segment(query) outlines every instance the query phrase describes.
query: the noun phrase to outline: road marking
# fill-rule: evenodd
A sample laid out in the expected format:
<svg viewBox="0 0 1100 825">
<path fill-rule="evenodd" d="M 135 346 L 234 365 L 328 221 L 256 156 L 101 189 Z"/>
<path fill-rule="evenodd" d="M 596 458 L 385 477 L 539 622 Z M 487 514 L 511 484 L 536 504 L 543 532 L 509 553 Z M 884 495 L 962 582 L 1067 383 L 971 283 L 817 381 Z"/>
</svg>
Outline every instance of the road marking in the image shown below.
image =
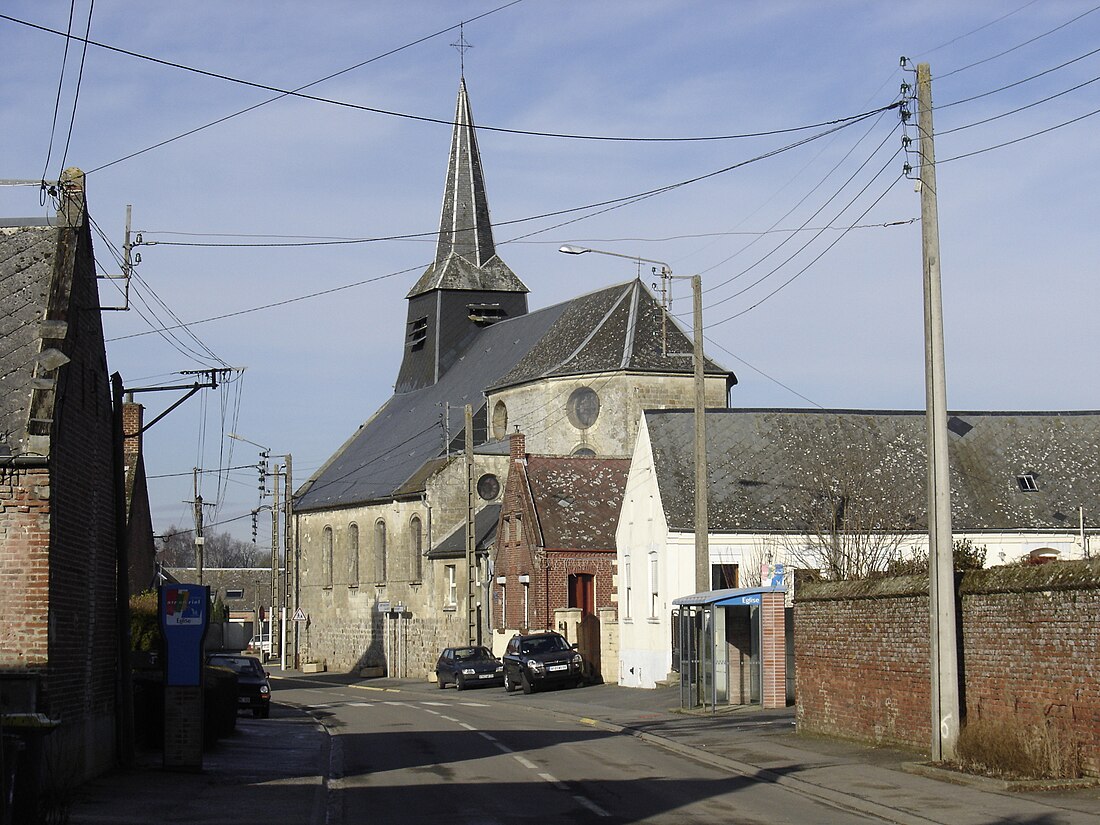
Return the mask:
<svg viewBox="0 0 1100 825">
<path fill-rule="evenodd" d="M 351 707 L 370 707 L 376 703 L 366 702 L 348 702 L 347 705 Z"/>
<path fill-rule="evenodd" d="M 419 704 L 427 706 L 444 707 L 448 707 L 451 705 L 445 702 L 427 701 L 421 701 Z"/>
<path fill-rule="evenodd" d="M 361 685 L 350 685 L 346 686 L 354 689 L 371 691 L 382 692 L 401 692 L 401 689 L 396 688 L 380 687 Z"/>
<path fill-rule="evenodd" d="M 559 780 L 552 775 L 547 773 L 538 773 L 539 777 L 552 784 L 560 790 L 568 790 L 568 786 L 563 782 Z"/>
<path fill-rule="evenodd" d="M 441 715 L 441 718 L 455 723 L 459 723 L 459 720 L 449 716 Z"/>
<path fill-rule="evenodd" d="M 424 711 L 430 714 L 438 716 L 442 715 L 437 711 L 426 708 L 425 707 Z"/>
<path fill-rule="evenodd" d="M 476 731 L 476 728 L 464 722 L 459 722 L 460 727 L 470 731 Z"/>
<path fill-rule="evenodd" d="M 479 730 L 479 735 L 491 742 L 496 743 L 498 740 L 490 734 Z"/>
<path fill-rule="evenodd" d="M 469 702 L 461 702 L 460 705 L 467 707 L 490 707 L 490 705 L 481 703 Z"/>
<path fill-rule="evenodd" d="M 611 815 L 599 806 L 581 795 L 573 795 L 574 800 L 595 814 L 601 817 L 607 817 Z"/>
<path fill-rule="evenodd" d="M 388 700 L 383 702 L 383 704 L 394 706 L 410 707 L 409 703 L 401 701 L 393 700 Z"/>
<path fill-rule="evenodd" d="M 513 752 L 512 749 L 502 743 L 498 742 L 493 742 L 496 746 L 502 753 L 509 754 Z"/>
<path fill-rule="evenodd" d="M 537 766 L 528 760 L 520 754 L 513 754 L 513 758 L 526 768 L 533 770 L 537 770 Z"/>
</svg>

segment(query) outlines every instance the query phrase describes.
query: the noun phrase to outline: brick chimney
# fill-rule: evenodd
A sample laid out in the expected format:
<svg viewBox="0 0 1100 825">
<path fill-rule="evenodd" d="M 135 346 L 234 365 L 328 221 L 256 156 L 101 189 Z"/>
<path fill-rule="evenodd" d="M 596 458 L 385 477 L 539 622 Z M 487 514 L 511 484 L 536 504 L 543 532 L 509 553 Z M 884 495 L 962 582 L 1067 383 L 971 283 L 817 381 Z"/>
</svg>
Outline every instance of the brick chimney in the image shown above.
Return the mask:
<svg viewBox="0 0 1100 825">
<path fill-rule="evenodd" d="M 524 458 L 526 454 L 525 443 L 525 437 L 523 433 L 517 431 L 509 434 L 510 459 L 515 460 Z"/>
<path fill-rule="evenodd" d="M 127 459 L 141 454 L 142 446 L 143 406 L 133 401 L 133 395 L 129 393 L 123 403 L 123 436 L 124 454 Z"/>
</svg>

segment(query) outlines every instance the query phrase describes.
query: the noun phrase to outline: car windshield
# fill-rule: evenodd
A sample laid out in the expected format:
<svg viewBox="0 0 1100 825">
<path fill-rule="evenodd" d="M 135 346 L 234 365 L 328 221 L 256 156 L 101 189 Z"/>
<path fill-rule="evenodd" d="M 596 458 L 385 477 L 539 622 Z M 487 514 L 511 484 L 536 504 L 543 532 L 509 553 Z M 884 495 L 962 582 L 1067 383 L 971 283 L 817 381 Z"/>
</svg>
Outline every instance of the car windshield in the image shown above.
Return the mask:
<svg viewBox="0 0 1100 825">
<path fill-rule="evenodd" d="M 534 637 L 524 641 L 522 645 L 522 653 L 526 655 L 534 655 L 570 649 L 568 644 L 564 638 L 557 635 L 552 636 Z"/>
<path fill-rule="evenodd" d="M 254 675 L 258 674 L 263 671 L 256 660 L 249 657 L 212 657 L 209 662 L 213 665 L 224 667 L 234 670 L 237 674 Z"/>
<path fill-rule="evenodd" d="M 494 658 L 491 653 L 485 646 L 461 648 L 455 649 L 455 658 L 459 661 L 468 661 Z"/>
</svg>

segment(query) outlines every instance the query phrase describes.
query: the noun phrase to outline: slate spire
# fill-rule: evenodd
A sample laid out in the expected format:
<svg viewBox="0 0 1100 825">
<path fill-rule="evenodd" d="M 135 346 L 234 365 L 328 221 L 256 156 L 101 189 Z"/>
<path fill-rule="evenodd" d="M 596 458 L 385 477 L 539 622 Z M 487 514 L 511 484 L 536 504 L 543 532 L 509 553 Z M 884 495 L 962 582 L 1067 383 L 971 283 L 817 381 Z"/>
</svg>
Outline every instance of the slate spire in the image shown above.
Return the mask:
<svg viewBox="0 0 1100 825">
<path fill-rule="evenodd" d="M 526 287 L 496 253 L 481 161 L 474 122 L 464 77 L 459 86 L 435 259 L 406 297 L 411 298 L 434 289 L 482 290 L 527 293 Z"/>
</svg>

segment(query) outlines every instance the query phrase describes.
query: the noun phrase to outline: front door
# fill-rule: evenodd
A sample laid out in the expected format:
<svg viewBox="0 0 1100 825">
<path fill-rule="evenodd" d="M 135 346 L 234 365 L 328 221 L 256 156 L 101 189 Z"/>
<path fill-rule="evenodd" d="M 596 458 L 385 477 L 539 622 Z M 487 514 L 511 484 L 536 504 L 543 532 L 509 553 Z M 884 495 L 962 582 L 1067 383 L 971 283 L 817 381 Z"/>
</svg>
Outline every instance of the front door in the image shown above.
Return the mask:
<svg viewBox="0 0 1100 825">
<path fill-rule="evenodd" d="M 595 613 L 594 578 L 593 574 L 570 574 L 568 581 L 568 607 L 581 609 L 583 615 L 591 615 Z"/>
</svg>

